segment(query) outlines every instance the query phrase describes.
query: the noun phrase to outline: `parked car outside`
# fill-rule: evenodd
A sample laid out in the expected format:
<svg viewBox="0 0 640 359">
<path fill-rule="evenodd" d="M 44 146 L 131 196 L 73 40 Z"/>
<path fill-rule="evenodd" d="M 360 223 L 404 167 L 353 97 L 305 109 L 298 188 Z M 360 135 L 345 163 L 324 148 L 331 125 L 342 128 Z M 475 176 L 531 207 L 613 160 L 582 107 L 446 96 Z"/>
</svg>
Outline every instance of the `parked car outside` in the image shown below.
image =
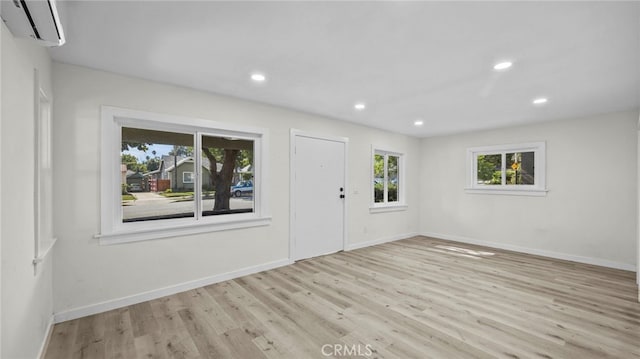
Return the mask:
<svg viewBox="0 0 640 359">
<path fill-rule="evenodd" d="M 142 190 L 142 188 L 140 184 L 138 183 L 133 183 L 128 185 L 128 191 L 133 192 L 141 192 Z"/>
<path fill-rule="evenodd" d="M 253 184 L 251 180 L 246 180 L 248 181 L 240 181 L 235 185 L 231 187 L 230 191 L 232 196 L 239 197 L 245 194 L 252 194 L 253 192 Z"/>
</svg>

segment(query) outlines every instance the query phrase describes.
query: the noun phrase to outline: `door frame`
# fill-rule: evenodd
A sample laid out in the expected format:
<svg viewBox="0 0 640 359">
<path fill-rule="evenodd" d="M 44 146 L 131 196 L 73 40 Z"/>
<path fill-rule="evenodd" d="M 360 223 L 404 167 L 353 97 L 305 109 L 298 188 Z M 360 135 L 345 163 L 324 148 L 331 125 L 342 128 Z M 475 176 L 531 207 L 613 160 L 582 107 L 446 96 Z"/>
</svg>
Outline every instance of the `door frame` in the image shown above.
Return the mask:
<svg viewBox="0 0 640 359">
<path fill-rule="evenodd" d="M 289 184 L 290 192 L 290 203 L 289 212 L 290 216 L 289 231 L 289 259 L 292 263 L 295 262 L 294 256 L 295 246 L 295 202 L 295 173 L 296 168 L 295 161 L 295 149 L 296 137 L 304 137 L 321 140 L 339 142 L 344 144 L 344 183 L 345 193 L 343 217 L 343 237 L 342 250 L 345 250 L 347 241 L 348 207 L 349 200 L 348 189 L 348 151 L 349 139 L 346 137 L 341 137 L 321 134 L 290 128 L 290 180 Z"/>
</svg>

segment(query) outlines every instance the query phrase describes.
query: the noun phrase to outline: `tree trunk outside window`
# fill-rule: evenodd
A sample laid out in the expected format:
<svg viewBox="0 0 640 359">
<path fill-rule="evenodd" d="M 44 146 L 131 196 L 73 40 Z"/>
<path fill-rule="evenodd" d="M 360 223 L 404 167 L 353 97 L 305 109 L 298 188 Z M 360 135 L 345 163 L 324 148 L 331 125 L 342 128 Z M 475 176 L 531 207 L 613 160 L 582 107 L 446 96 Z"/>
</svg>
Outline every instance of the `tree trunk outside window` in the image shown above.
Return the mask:
<svg viewBox="0 0 640 359">
<path fill-rule="evenodd" d="M 214 154 L 207 148 L 203 148 L 203 152 L 209 160 L 212 186 L 215 190 L 215 192 L 213 212 L 230 212 L 230 196 L 231 198 L 230 188 L 232 184 L 233 176 L 237 157 L 241 150 L 233 149 L 224 149 L 224 155 L 222 159 L 222 167 L 219 173 L 217 170 L 217 160 Z"/>
</svg>

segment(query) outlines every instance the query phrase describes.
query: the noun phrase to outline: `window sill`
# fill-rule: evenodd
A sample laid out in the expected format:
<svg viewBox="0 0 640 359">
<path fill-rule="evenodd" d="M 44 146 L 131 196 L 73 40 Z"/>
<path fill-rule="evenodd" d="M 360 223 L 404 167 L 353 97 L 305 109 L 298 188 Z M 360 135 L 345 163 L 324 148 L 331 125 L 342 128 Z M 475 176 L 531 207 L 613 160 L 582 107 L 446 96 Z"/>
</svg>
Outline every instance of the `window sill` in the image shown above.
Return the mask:
<svg viewBox="0 0 640 359">
<path fill-rule="evenodd" d="M 369 209 L 370 213 L 380 213 L 389 212 L 404 211 L 408 209 L 408 205 L 404 204 L 396 204 L 394 205 L 389 205 L 371 206 Z"/>
<path fill-rule="evenodd" d="M 469 194 L 479 194 L 502 195 L 525 196 L 531 196 L 542 197 L 546 196 L 548 190 L 544 189 L 515 189 L 493 188 L 465 188 L 465 192 Z"/>
<path fill-rule="evenodd" d="M 94 235 L 99 240 L 99 245 L 109 245 L 127 243 L 148 240 L 212 232 L 261 226 L 268 226 L 271 222 L 271 217 L 263 217 L 228 221 L 215 223 L 191 223 L 187 225 L 156 229 L 143 229 L 134 231 L 116 232 Z"/>
</svg>

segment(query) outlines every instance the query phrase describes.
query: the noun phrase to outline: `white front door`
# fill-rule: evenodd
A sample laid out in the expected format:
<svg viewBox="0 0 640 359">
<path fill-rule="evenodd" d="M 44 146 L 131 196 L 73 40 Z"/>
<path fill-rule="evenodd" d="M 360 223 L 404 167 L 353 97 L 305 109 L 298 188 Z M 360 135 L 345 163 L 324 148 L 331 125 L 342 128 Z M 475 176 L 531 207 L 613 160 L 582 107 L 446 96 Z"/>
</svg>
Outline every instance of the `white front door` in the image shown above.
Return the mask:
<svg viewBox="0 0 640 359">
<path fill-rule="evenodd" d="M 292 180 L 293 184 L 292 215 L 292 259 L 298 260 L 336 252 L 344 249 L 345 207 L 344 195 L 346 194 L 345 182 L 346 140 L 318 138 L 297 134 L 292 137 L 293 147 Z"/>
</svg>

